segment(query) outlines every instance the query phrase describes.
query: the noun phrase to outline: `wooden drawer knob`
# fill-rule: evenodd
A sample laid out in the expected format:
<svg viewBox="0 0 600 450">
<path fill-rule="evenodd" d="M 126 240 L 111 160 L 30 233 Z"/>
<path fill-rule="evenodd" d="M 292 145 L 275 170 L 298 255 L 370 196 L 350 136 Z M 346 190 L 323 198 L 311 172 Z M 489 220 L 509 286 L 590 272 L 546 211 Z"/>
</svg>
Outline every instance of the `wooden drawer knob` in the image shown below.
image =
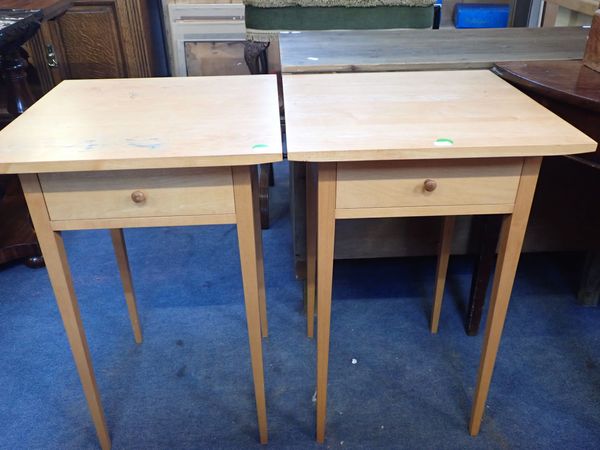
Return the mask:
<svg viewBox="0 0 600 450">
<path fill-rule="evenodd" d="M 145 194 L 141 191 L 134 191 L 131 195 L 133 202 L 138 203 L 143 203 L 146 199 Z"/>
<path fill-rule="evenodd" d="M 424 182 L 424 190 L 428 192 L 433 192 L 437 187 L 437 182 L 434 180 L 430 179 L 426 179 Z"/>
</svg>

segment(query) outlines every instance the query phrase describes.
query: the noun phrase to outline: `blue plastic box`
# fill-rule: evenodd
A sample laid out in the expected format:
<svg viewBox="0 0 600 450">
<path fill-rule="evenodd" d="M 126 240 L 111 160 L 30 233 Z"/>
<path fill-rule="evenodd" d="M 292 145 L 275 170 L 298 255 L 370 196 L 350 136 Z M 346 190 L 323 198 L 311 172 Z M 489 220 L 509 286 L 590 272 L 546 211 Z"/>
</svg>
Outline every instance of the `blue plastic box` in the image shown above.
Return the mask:
<svg viewBox="0 0 600 450">
<path fill-rule="evenodd" d="M 454 16 L 454 23 L 457 28 L 503 28 L 508 26 L 509 14 L 509 4 L 478 4 L 460 3 L 455 5 Z"/>
</svg>

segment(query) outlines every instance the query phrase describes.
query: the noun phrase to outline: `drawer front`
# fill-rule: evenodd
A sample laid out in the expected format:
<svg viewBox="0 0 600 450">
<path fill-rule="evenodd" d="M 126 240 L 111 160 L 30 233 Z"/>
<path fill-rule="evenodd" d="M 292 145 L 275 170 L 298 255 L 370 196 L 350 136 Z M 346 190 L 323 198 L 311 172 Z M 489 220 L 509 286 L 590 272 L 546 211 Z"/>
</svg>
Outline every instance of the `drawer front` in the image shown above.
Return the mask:
<svg viewBox="0 0 600 450">
<path fill-rule="evenodd" d="M 199 168 L 186 169 L 83 172 L 38 174 L 51 220 L 103 219 L 118 218 L 178 216 L 189 216 L 213 214 L 227 214 L 235 212 L 231 170 L 229 167 Z"/>
<path fill-rule="evenodd" d="M 523 162 L 522 158 L 510 159 L 498 159 L 407 161 L 361 162 L 339 163 L 337 171 L 337 194 L 336 209 L 381 208 L 475 205 L 485 205 L 514 204 Z"/>
</svg>

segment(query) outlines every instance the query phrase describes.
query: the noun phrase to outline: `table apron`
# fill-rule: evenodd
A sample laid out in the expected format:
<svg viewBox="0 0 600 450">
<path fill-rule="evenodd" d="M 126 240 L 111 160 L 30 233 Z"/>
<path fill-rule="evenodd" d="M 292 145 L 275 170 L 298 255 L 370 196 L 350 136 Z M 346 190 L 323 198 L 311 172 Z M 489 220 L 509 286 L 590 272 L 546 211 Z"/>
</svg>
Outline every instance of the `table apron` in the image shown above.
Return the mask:
<svg viewBox="0 0 600 450">
<path fill-rule="evenodd" d="M 231 167 L 203 168 L 86 172 L 38 174 L 53 230 L 191 225 L 235 223 L 235 206 Z"/>
<path fill-rule="evenodd" d="M 487 158 L 483 159 L 412 161 L 352 162 L 337 163 L 336 198 L 336 207 L 335 218 L 340 219 L 390 217 L 433 216 L 488 214 L 504 214 L 512 212 L 523 166 L 523 158 Z"/>
</svg>

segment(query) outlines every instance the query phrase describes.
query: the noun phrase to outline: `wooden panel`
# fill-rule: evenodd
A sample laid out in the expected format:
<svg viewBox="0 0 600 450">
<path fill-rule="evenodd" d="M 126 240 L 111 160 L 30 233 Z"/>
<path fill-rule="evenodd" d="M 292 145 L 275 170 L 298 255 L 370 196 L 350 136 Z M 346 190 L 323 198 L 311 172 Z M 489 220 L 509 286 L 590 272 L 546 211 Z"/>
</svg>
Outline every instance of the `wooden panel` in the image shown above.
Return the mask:
<svg viewBox="0 0 600 450">
<path fill-rule="evenodd" d="M 245 75 L 250 74 L 244 58 L 244 42 L 185 42 L 185 58 L 188 76 L 235 75 Z"/>
<path fill-rule="evenodd" d="M 337 191 L 337 209 L 366 208 L 418 207 L 433 206 L 513 204 L 517 190 L 522 163 L 522 159 L 512 159 L 471 160 L 457 161 L 450 160 L 375 162 L 343 163 L 338 164 Z M 426 190 L 426 180 L 434 181 L 434 190 L 430 192 Z"/>
<path fill-rule="evenodd" d="M 151 21 L 146 0 L 114 0 L 118 22 L 120 26 L 120 35 L 124 54 L 126 71 L 128 77 L 150 77 L 156 74 L 156 62 L 154 58 L 153 50 L 160 52 L 163 50 L 159 49 L 153 49 L 152 37 Z"/>
<path fill-rule="evenodd" d="M 594 151 L 596 142 L 518 90 L 489 71 L 464 70 L 458 71 L 357 73 L 305 75 L 283 75 L 288 159 L 296 161 L 357 161 L 407 159 L 444 159 L 492 157 L 564 155 Z"/>
<path fill-rule="evenodd" d="M 55 84 L 52 74 L 52 69 L 48 66 L 46 49 L 44 36 L 44 30 L 41 29 L 27 42 L 23 46 L 30 56 L 30 60 L 31 64 L 36 70 L 39 82 L 39 87 L 40 91 L 33 94 L 38 98 L 49 91 Z M 38 88 L 37 83 L 33 83 L 29 82 L 31 88 L 37 91 Z M 41 28 L 46 28 L 46 31 L 49 24 L 44 21 L 41 25 Z"/>
<path fill-rule="evenodd" d="M 307 31 L 299 33 L 280 33 L 280 43 L 282 73 L 311 73 L 424 70 L 475 69 L 490 68 L 496 62 L 517 61 L 581 59 L 588 31 L 580 27 L 562 27 L 554 29 L 530 28 L 482 29 L 398 30 Z"/>
<path fill-rule="evenodd" d="M 245 76 L 84 80 L 66 80 L 41 99 L 0 133 L 0 173 L 55 172 L 242 165 L 281 161 L 282 149 L 277 84 L 275 75 Z"/>
<path fill-rule="evenodd" d="M 121 218 L 130 217 L 178 216 L 218 214 L 230 214 L 235 212 L 230 168 L 195 168 L 166 170 L 87 172 L 40 174 L 40 179 L 51 221 L 64 220 Z M 138 203 L 131 197 L 134 192 L 142 193 L 144 199 Z"/>
<path fill-rule="evenodd" d="M 59 30 L 62 46 L 68 67 L 68 77 L 77 79 L 90 78 L 117 78 L 127 76 L 122 46 L 122 38 L 119 32 L 114 1 L 97 1 L 90 5 L 74 6 L 58 19 Z"/>
</svg>

